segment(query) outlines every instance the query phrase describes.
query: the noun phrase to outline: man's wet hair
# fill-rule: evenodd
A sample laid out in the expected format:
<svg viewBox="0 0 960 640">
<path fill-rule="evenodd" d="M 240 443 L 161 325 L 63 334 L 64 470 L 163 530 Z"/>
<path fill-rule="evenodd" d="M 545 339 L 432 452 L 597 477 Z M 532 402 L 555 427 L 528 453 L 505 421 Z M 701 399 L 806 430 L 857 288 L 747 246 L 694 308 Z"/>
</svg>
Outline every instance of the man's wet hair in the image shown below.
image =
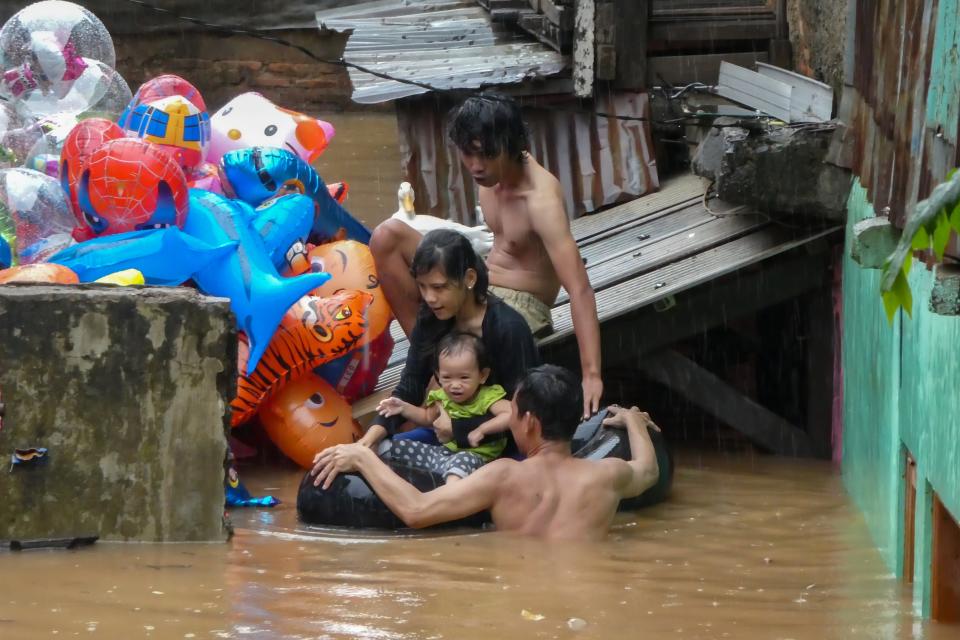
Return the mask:
<svg viewBox="0 0 960 640">
<path fill-rule="evenodd" d="M 470 153 L 478 152 L 473 143 L 480 142 L 479 152 L 488 158 L 493 158 L 505 151 L 508 158 L 518 162 L 523 161 L 524 153 L 529 150 L 529 132 L 523 119 L 520 107 L 513 98 L 496 92 L 485 92 L 479 95 L 470 97 L 454 110 L 448 133 L 451 141 L 462 151 Z"/>
<path fill-rule="evenodd" d="M 437 360 L 435 368 L 439 373 L 439 358 L 447 355 L 455 356 L 466 351 L 474 354 L 480 371 L 490 368 L 490 359 L 482 340 L 474 334 L 454 331 L 444 336 L 440 341 L 437 348 Z"/>
<path fill-rule="evenodd" d="M 582 388 L 575 375 L 567 369 L 559 366 L 546 364 L 530 369 L 518 385 L 515 397 L 520 417 L 528 412 L 540 421 L 544 440 L 563 441 L 570 441 L 580 421 L 583 409 Z"/>
</svg>

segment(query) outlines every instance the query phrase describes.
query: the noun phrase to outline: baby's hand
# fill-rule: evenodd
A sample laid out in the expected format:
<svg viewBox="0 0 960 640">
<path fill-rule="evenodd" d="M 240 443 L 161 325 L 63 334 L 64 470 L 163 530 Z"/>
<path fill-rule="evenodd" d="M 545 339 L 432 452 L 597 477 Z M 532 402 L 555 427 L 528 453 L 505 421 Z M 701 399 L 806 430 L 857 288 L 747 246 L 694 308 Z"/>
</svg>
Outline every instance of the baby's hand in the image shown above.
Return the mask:
<svg viewBox="0 0 960 640">
<path fill-rule="evenodd" d="M 406 403 L 399 398 L 390 396 L 381 401 L 377 406 L 377 410 L 380 415 L 384 417 L 389 417 L 401 414 Z"/>
<path fill-rule="evenodd" d="M 478 447 L 484 438 L 485 436 L 479 428 L 473 430 L 469 432 L 467 438 L 469 443 L 471 447 Z"/>
<path fill-rule="evenodd" d="M 452 423 L 451 419 L 443 408 L 439 406 L 439 415 L 433 424 L 434 429 L 438 440 L 441 444 L 444 444 L 451 441 L 453 436 Z"/>
</svg>

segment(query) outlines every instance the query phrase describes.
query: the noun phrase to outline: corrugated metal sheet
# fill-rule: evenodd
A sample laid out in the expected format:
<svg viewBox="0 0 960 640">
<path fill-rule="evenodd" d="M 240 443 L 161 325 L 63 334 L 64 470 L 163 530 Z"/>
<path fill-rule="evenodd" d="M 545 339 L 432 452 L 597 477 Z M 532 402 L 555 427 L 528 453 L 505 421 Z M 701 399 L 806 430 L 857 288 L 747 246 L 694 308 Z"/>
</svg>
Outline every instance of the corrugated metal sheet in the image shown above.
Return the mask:
<svg viewBox="0 0 960 640">
<path fill-rule="evenodd" d="M 618 120 L 593 115 L 591 111 L 636 117 L 649 117 L 649 105 L 646 93 L 611 93 L 589 104 L 566 98 L 523 100 L 525 119 L 529 127 L 531 152 L 540 163 L 558 178 L 563 189 L 568 215 L 574 217 L 654 191 L 660 186 L 648 122 Z M 457 150 L 447 138 L 447 115 L 455 103 L 444 96 L 404 99 L 397 106 L 403 173 L 415 188 L 417 211 L 475 225 L 476 187 L 471 177 L 462 171 Z"/>
<path fill-rule="evenodd" d="M 847 78 L 839 117 L 850 127 L 846 137 L 846 159 L 868 192 L 868 197 L 879 215 L 888 215 L 895 224 L 902 226 L 907 213 L 917 201 L 927 196 L 932 186 L 944 178 L 947 170 L 956 162 L 957 133 L 955 95 L 948 100 L 954 107 L 952 118 L 944 122 L 927 122 L 926 114 L 938 10 L 957 5 L 953 2 L 914 0 L 865 0 L 855 3 L 855 30 L 853 47 L 851 51 L 853 78 Z M 949 74 L 937 74 L 944 76 L 936 85 L 948 80 Z"/>
<path fill-rule="evenodd" d="M 315 19 L 319 27 L 340 32 L 352 31 L 343 56 L 347 61 L 373 69 L 386 75 L 412 80 L 440 89 L 476 89 L 484 86 L 514 84 L 527 80 L 555 76 L 569 69 L 569 59 L 508 27 L 491 22 L 488 14 L 472 0 L 379 0 L 342 8 L 318 11 Z M 377 77 L 351 68 L 349 72 L 354 87 L 353 100 L 359 103 L 377 103 L 425 93 L 425 88 Z"/>
</svg>

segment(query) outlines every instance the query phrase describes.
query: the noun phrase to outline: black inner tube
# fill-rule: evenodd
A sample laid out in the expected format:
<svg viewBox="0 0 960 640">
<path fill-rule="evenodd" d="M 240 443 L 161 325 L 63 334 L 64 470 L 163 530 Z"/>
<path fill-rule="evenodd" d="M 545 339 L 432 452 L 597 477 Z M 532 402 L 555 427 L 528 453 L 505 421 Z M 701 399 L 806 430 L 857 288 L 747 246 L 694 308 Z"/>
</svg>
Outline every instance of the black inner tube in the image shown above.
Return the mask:
<svg viewBox="0 0 960 640">
<path fill-rule="evenodd" d="M 300 520 L 306 524 L 315 525 L 381 529 L 404 529 L 406 525 L 388 509 L 363 478 L 357 474 L 340 474 L 328 490 L 313 486 L 314 477 L 308 473 L 304 476 L 298 491 L 297 507 Z M 605 411 L 578 426 L 570 447 L 575 457 L 596 460 L 612 457 L 630 459 L 629 440 L 623 429 L 610 429 L 601 426 Z M 633 510 L 662 502 L 667 498 L 671 489 L 674 469 L 672 455 L 661 433 L 649 430 L 657 456 L 661 476 L 657 483 L 639 496 L 621 501 L 619 511 Z M 443 478 L 425 470 L 400 465 L 388 460 L 388 453 L 385 460 L 397 474 L 423 492 L 432 490 L 443 484 Z M 490 522 L 490 515 L 486 510 L 470 517 L 438 526 L 445 527 L 479 527 Z"/>
</svg>

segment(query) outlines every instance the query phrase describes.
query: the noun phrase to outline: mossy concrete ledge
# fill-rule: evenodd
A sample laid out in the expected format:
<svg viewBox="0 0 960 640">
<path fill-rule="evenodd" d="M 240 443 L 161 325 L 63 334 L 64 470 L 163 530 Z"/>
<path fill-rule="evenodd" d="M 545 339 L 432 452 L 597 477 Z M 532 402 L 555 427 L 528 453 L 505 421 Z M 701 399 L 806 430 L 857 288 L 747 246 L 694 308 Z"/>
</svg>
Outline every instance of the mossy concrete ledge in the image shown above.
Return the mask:
<svg viewBox="0 0 960 640">
<path fill-rule="evenodd" d="M 886 217 L 871 217 L 856 223 L 853 228 L 854 237 L 851 247 L 851 258 L 863 268 L 872 269 L 881 269 L 896 247 L 900 237 L 900 232 Z"/>
<path fill-rule="evenodd" d="M 227 300 L 206 297 L 189 288 L 130 288 L 101 285 L 0 285 L 0 392 L 5 407 L 0 442 L 0 540 L 25 540 L 97 535 L 103 540 L 142 541 L 225 541 L 223 473 L 229 425 L 229 402 L 236 385 L 236 330 Z M 41 464 L 10 466 L 13 450 L 44 446 L 49 452 Z"/>
<path fill-rule="evenodd" d="M 951 264 L 938 264 L 935 268 L 935 277 L 930 300 L 930 310 L 939 315 L 954 316 L 960 316 L 960 266 Z"/>
</svg>

